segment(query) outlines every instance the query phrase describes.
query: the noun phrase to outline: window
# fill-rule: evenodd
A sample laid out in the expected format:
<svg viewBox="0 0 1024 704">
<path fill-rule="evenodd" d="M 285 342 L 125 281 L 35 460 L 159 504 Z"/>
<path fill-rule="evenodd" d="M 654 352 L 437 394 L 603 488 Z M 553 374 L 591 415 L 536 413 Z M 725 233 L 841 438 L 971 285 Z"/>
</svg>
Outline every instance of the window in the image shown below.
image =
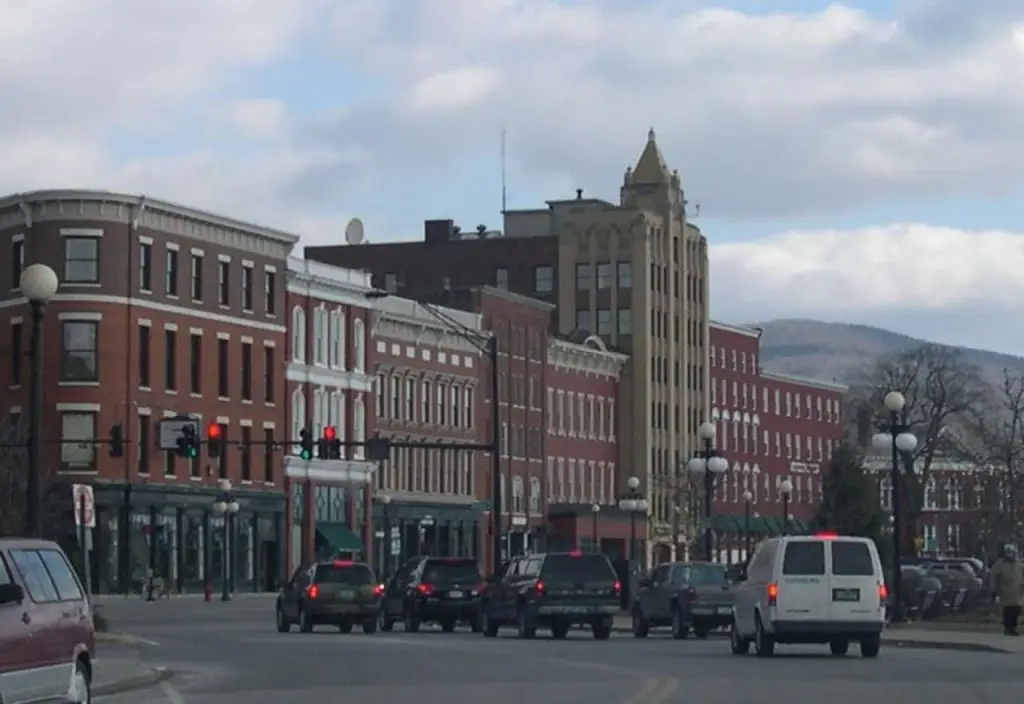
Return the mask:
<svg viewBox="0 0 1024 704">
<path fill-rule="evenodd" d="M 540 293 L 552 292 L 554 288 L 554 271 L 552 266 L 538 266 L 534 268 L 534 291 Z"/>
<path fill-rule="evenodd" d="M 152 244 L 147 242 L 140 242 L 139 257 L 139 287 L 141 291 L 148 292 L 152 292 Z"/>
<path fill-rule="evenodd" d="M 252 344 L 244 341 L 241 346 L 241 398 L 245 401 L 252 401 Z"/>
<path fill-rule="evenodd" d="M 202 362 L 202 344 L 203 338 L 201 334 L 192 333 L 190 337 L 190 393 L 198 395 L 201 394 Z"/>
<path fill-rule="evenodd" d="M 264 346 L 264 375 L 265 379 L 264 396 L 264 403 L 271 404 L 275 403 L 275 385 L 276 381 L 275 358 L 275 347 Z"/>
<path fill-rule="evenodd" d="M 613 328 L 612 311 L 606 309 L 598 310 L 597 335 L 606 336 L 612 334 Z"/>
<path fill-rule="evenodd" d="M 447 425 L 447 406 L 446 402 L 447 388 L 445 384 L 438 383 L 436 386 L 436 410 L 435 421 L 437 425 Z"/>
<path fill-rule="evenodd" d="M 263 481 L 267 483 L 274 483 L 274 453 L 276 446 L 274 435 L 274 429 L 270 428 L 264 428 L 263 435 L 264 435 L 263 446 Z"/>
<path fill-rule="evenodd" d="M 10 373 L 11 386 L 19 386 L 22 379 L 23 359 L 22 355 L 23 343 L 23 333 L 24 327 L 21 322 L 16 322 L 11 324 L 11 341 L 10 346 L 11 350 Z"/>
<path fill-rule="evenodd" d="M 597 289 L 607 289 L 611 288 L 612 280 L 612 265 L 608 263 L 599 263 L 597 266 Z"/>
<path fill-rule="evenodd" d="M 265 313 L 268 317 L 276 315 L 276 272 L 271 270 L 265 270 L 264 275 Z"/>
<path fill-rule="evenodd" d="M 98 382 L 98 376 L 97 333 L 98 323 L 94 321 L 80 321 L 71 320 L 62 322 L 62 337 L 61 382 Z"/>
<path fill-rule="evenodd" d="M 619 336 L 633 335 L 632 324 L 632 310 L 627 308 L 622 308 L 617 311 L 617 331 Z"/>
<path fill-rule="evenodd" d="M 819 541 L 791 542 L 786 545 L 783 563 L 783 574 L 798 576 L 819 576 L 825 574 L 825 559 L 824 542 Z"/>
<path fill-rule="evenodd" d="M 365 407 L 361 395 L 355 399 L 353 410 L 353 441 L 359 443 L 365 442 L 366 437 L 366 428 Z M 365 455 L 364 447 L 360 445 L 355 447 L 354 456 L 357 459 L 363 459 Z"/>
<path fill-rule="evenodd" d="M 222 306 L 230 306 L 230 261 L 218 261 L 218 304 Z"/>
<path fill-rule="evenodd" d="M 304 394 L 301 387 L 292 392 L 291 401 L 292 420 L 291 437 L 297 440 L 302 429 L 305 429 L 306 410 Z M 294 454 L 299 454 L 301 448 L 297 443 L 291 446 Z"/>
<path fill-rule="evenodd" d="M 460 417 L 461 403 L 461 390 L 459 386 L 453 384 L 450 389 L 450 411 L 449 422 L 454 427 L 461 427 L 462 422 Z"/>
<path fill-rule="evenodd" d="M 314 310 L 314 328 L 313 332 L 314 358 L 314 364 L 321 365 L 326 364 L 327 334 L 324 328 L 327 326 L 327 319 L 326 312 L 321 308 Z"/>
<path fill-rule="evenodd" d="M 590 264 L 577 264 L 575 272 L 576 284 L 576 289 L 579 291 L 588 291 L 592 288 L 593 280 L 592 268 Z"/>
<path fill-rule="evenodd" d="M 61 431 L 61 460 L 65 469 L 94 470 L 96 455 L 95 445 L 96 435 L 96 418 L 94 413 L 72 412 L 65 412 L 60 415 Z"/>
<path fill-rule="evenodd" d="M 394 273 L 385 273 L 384 279 L 386 283 L 384 287 L 387 293 L 392 294 L 396 294 L 398 290 L 398 276 Z"/>
<path fill-rule="evenodd" d="M 405 378 L 405 404 L 406 408 L 405 415 L 405 420 L 412 421 L 416 421 L 416 400 L 415 389 L 416 383 L 414 378 L 410 376 Z"/>
<path fill-rule="evenodd" d="M 632 286 L 632 271 L 631 262 L 619 262 L 617 265 L 617 284 L 619 289 L 630 289 Z"/>
<path fill-rule="evenodd" d="M 342 367 L 343 354 L 345 317 L 343 312 L 339 310 L 330 312 L 329 339 L 329 364 L 333 367 Z"/>
<path fill-rule="evenodd" d="M 386 398 L 385 393 L 386 377 L 382 374 L 378 374 L 376 378 L 375 388 L 376 398 L 376 414 L 377 418 L 384 418 L 386 414 Z"/>
<path fill-rule="evenodd" d="M 871 576 L 875 572 L 872 557 L 868 545 L 862 542 L 846 540 L 835 540 L 830 542 L 832 554 L 832 568 L 833 574 L 841 576 Z"/>
<path fill-rule="evenodd" d="M 179 270 L 178 266 L 179 260 L 179 254 L 178 250 L 169 248 L 166 253 L 165 290 L 168 296 L 178 296 L 178 286 Z"/>
<path fill-rule="evenodd" d="M 229 441 L 228 435 L 229 429 L 227 423 L 219 423 L 218 426 L 220 429 L 220 436 L 222 439 L 222 457 L 226 454 L 226 445 Z M 227 462 L 222 461 L 218 463 L 219 465 L 219 478 L 227 478 Z M 173 457 L 173 453 L 169 453 Z"/>
<path fill-rule="evenodd" d="M 292 312 L 292 329 L 291 331 L 292 357 L 294 361 L 302 362 L 305 361 L 305 346 L 306 338 L 305 325 L 306 319 L 304 310 L 297 305 Z"/>
<path fill-rule="evenodd" d="M 176 366 L 176 352 L 177 334 L 176 330 L 170 329 L 165 329 L 165 364 L 164 373 L 165 389 L 169 391 L 177 391 Z"/>
<path fill-rule="evenodd" d="M 99 283 L 99 239 L 95 237 L 64 237 L 64 283 Z"/>
<path fill-rule="evenodd" d="M 353 365 L 353 369 L 359 372 L 363 372 L 365 368 L 365 329 L 363 319 L 356 318 L 353 322 L 353 350 L 355 358 Z"/>
<path fill-rule="evenodd" d="M 59 601 L 74 601 L 83 600 L 83 593 L 78 581 L 62 553 L 56 550 L 40 550 L 38 553 L 57 591 Z"/>
<path fill-rule="evenodd" d="M 589 333 L 591 330 L 591 322 L 589 309 L 584 310 L 577 310 L 576 313 L 575 327 L 576 329 L 585 331 Z"/>
<path fill-rule="evenodd" d="M 495 269 L 495 287 L 501 289 L 508 290 L 509 284 L 508 268 L 500 267 Z"/>
<path fill-rule="evenodd" d="M 229 398 L 229 340 L 220 338 L 218 340 L 218 398 Z"/>
<path fill-rule="evenodd" d="M 51 603 L 61 600 L 57 591 L 38 552 L 29 550 L 12 550 L 10 554 L 16 568 L 21 575 L 27 592 L 32 601 L 36 603 Z"/>
<path fill-rule="evenodd" d="M 151 431 L 151 419 L 149 415 L 138 415 L 137 456 L 137 468 L 138 474 L 147 475 L 150 473 L 150 453 Z"/>
<path fill-rule="evenodd" d="M 203 301 L 203 257 L 198 254 L 191 254 L 191 298 L 195 301 Z"/>
<path fill-rule="evenodd" d="M 474 424 L 474 419 L 473 415 L 474 411 L 474 389 L 468 386 L 463 388 L 463 423 L 465 428 L 472 428 Z"/>
<path fill-rule="evenodd" d="M 401 419 L 401 394 L 400 377 L 397 375 L 393 375 L 390 380 L 391 406 L 390 418 L 396 420 Z"/>
<path fill-rule="evenodd" d="M 24 255 L 25 253 L 24 238 L 12 240 L 12 288 L 19 288 L 22 271 L 24 270 Z"/>
<path fill-rule="evenodd" d="M 431 385 L 431 381 L 423 380 L 421 387 L 421 416 L 420 421 L 428 424 L 432 422 L 432 407 Z"/>
<path fill-rule="evenodd" d="M 252 481 L 252 447 L 251 443 L 252 439 L 252 428 L 249 426 L 241 426 L 241 475 L 242 481 Z"/>
<path fill-rule="evenodd" d="M 253 266 L 243 266 L 242 271 L 242 308 L 246 311 L 253 311 L 253 279 L 254 277 Z"/>
<path fill-rule="evenodd" d="M 151 328 L 147 325 L 140 325 L 138 329 L 138 384 L 140 388 L 149 389 L 151 386 Z"/>
</svg>

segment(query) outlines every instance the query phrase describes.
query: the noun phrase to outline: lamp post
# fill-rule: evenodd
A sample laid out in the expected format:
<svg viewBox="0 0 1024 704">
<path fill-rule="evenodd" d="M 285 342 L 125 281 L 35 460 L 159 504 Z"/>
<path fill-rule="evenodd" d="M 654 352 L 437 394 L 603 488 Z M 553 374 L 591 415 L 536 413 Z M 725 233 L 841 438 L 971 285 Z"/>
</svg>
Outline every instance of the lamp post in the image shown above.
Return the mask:
<svg viewBox="0 0 1024 704">
<path fill-rule="evenodd" d="M 901 597 L 901 528 L 900 503 L 901 479 L 899 466 L 901 453 L 909 455 L 917 448 L 917 437 L 912 434 L 903 414 L 906 403 L 904 395 L 897 391 L 891 391 L 884 397 L 884 404 L 889 414 L 887 421 L 879 425 L 879 432 L 871 439 L 875 450 L 891 452 L 892 513 L 893 567 L 892 585 L 893 589 L 893 607 L 890 621 L 899 622 L 903 619 Z"/>
<path fill-rule="evenodd" d="M 30 369 L 29 462 L 26 493 L 26 513 L 28 536 L 42 538 L 42 516 L 41 467 L 43 415 L 43 323 L 47 305 L 59 289 L 59 280 L 55 271 L 47 265 L 37 263 L 26 267 L 21 275 L 19 285 L 22 293 L 27 298 L 31 308 Z"/>
<path fill-rule="evenodd" d="M 391 545 L 392 541 L 390 519 L 390 509 L 391 497 L 383 494 L 380 498 L 382 504 L 382 508 L 384 523 L 384 536 L 381 565 L 384 579 L 388 578 L 390 573 L 392 554 Z"/>
<path fill-rule="evenodd" d="M 232 482 L 227 478 L 218 480 L 218 487 L 219 493 L 213 505 L 213 511 L 215 515 L 223 518 L 223 541 L 222 552 L 223 556 L 222 595 L 221 600 L 226 602 L 231 600 L 229 576 L 231 563 L 230 546 L 230 524 L 234 516 L 238 514 L 240 508 L 239 504 L 232 494 Z"/>
<path fill-rule="evenodd" d="M 783 535 L 787 535 L 789 531 L 790 520 L 789 505 L 793 490 L 793 484 L 788 478 L 779 483 L 779 491 L 783 504 Z"/>
<path fill-rule="evenodd" d="M 636 529 L 636 516 L 642 514 L 646 514 L 649 506 L 645 497 L 639 492 L 640 480 L 633 475 L 627 482 L 628 492 L 620 498 L 618 505 L 620 510 L 630 515 L 630 541 L 628 549 L 628 557 L 631 573 L 634 567 L 635 559 Z"/>
<path fill-rule="evenodd" d="M 698 436 L 702 443 L 702 450 L 688 462 L 688 470 L 695 479 L 703 479 L 704 486 L 705 542 L 705 557 L 708 562 L 713 562 L 713 536 L 711 524 L 712 507 L 715 476 L 722 474 L 728 469 L 728 463 L 714 447 L 714 441 L 716 434 L 716 426 L 710 422 L 705 422 L 698 427 Z"/>
<path fill-rule="evenodd" d="M 753 497 L 751 491 L 747 490 L 743 492 L 744 510 L 744 564 L 748 564 L 750 559 L 751 543 L 751 504 Z"/>
<path fill-rule="evenodd" d="M 594 545 L 594 552 L 601 552 L 599 541 L 598 517 L 602 507 L 596 503 L 592 505 L 592 537 Z"/>
</svg>

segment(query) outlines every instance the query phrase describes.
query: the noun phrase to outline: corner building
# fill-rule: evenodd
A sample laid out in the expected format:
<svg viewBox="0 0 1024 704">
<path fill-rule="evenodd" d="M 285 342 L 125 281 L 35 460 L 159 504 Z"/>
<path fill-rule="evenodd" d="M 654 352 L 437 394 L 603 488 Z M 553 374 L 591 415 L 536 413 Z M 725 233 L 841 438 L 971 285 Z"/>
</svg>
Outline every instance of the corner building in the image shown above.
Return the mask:
<svg viewBox="0 0 1024 704">
<path fill-rule="evenodd" d="M 682 537 L 676 533 L 676 498 L 679 490 L 678 469 L 696 448 L 698 425 L 709 416 L 707 353 L 708 323 L 708 262 L 706 237 L 688 220 L 680 176 L 666 166 L 652 130 L 635 167 L 625 170 L 618 203 L 586 197 L 578 190 L 575 198 L 547 201 L 547 208 L 506 211 L 502 233 L 481 229 L 475 234 L 460 231 L 451 221 L 427 221 L 424 242 L 306 248 L 306 258 L 372 271 L 375 286 L 419 298 L 435 296 L 442 290 L 490 286 L 555 304 L 558 316 L 553 330 L 564 336 L 579 328 L 599 336 L 612 349 L 632 355 L 624 374 L 619 406 L 620 433 L 619 462 L 637 476 L 652 508 L 647 527 L 647 560 L 669 558 Z"/>
<path fill-rule="evenodd" d="M 731 468 L 716 481 L 711 522 L 716 538 L 717 558 L 725 563 L 745 560 L 746 505 L 742 496 L 750 491 L 752 548 L 761 536 L 781 534 L 788 527 L 789 532 L 807 532 L 822 497 L 822 481 L 833 450 L 840 442 L 843 431 L 840 409 L 847 386 L 773 373 L 761 369 L 759 353 L 760 330 L 712 321 L 710 357 L 712 419 L 717 428 L 716 444 Z M 793 484 L 788 503 L 789 522 L 785 521 L 784 500 L 779 486 L 787 479 Z M 698 507 L 703 504 L 703 487 L 694 486 L 689 494 Z"/>
<path fill-rule="evenodd" d="M 31 311 L 17 287 L 23 268 L 38 261 L 55 269 L 61 288 L 47 309 L 44 324 L 43 467 L 55 469 L 46 479 L 47 530 L 60 539 L 73 539 L 70 483 L 89 483 L 95 490 L 97 520 L 92 557 L 92 589 L 99 593 L 139 591 L 147 569 L 164 578 L 171 590 L 186 591 L 223 578 L 222 559 L 228 546 L 235 590 L 274 589 L 284 571 L 285 498 L 280 441 L 285 419 L 285 380 L 281 352 L 286 347 L 284 267 L 297 236 L 143 196 L 80 190 L 26 192 L 0 199 L 0 245 L 5 253 L 0 275 L 0 311 L 5 335 L 5 372 L 0 377 L 10 419 L 28 412 Z M 200 424 L 219 423 L 229 444 L 222 459 L 209 459 L 204 447 L 197 459 L 186 461 L 158 448 L 158 428 L 163 417 L 189 415 Z M 212 515 L 218 478 L 230 478 L 241 509 L 224 544 L 223 520 Z M 121 424 L 128 444 L 123 458 L 108 457 L 109 428 Z"/>
</svg>

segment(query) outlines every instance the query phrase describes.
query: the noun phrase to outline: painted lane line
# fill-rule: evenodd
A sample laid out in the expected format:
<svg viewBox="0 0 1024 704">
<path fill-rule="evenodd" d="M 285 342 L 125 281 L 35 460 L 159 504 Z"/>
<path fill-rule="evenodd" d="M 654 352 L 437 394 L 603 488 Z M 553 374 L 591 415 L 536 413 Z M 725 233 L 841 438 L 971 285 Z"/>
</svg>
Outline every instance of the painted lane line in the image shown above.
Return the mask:
<svg viewBox="0 0 1024 704">
<path fill-rule="evenodd" d="M 163 681 L 159 684 L 159 688 L 170 704 L 186 704 L 184 697 L 167 681 Z"/>
</svg>

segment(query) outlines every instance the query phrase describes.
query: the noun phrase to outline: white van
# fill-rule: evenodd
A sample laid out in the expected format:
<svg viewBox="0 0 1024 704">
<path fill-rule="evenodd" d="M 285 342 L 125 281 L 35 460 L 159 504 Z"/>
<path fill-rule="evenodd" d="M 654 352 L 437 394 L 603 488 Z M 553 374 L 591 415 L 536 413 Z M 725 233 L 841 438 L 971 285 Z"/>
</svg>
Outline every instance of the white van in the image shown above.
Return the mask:
<svg viewBox="0 0 1024 704">
<path fill-rule="evenodd" d="M 877 658 L 885 621 L 887 594 L 883 571 L 875 544 L 867 538 L 819 534 L 811 536 L 790 536 L 767 539 L 758 547 L 735 594 L 733 623 L 731 634 L 732 653 L 745 655 L 753 642 L 757 656 L 771 657 L 776 644 L 828 644 L 834 655 L 845 655 L 851 641 L 858 641 L 863 657 Z"/>
</svg>

